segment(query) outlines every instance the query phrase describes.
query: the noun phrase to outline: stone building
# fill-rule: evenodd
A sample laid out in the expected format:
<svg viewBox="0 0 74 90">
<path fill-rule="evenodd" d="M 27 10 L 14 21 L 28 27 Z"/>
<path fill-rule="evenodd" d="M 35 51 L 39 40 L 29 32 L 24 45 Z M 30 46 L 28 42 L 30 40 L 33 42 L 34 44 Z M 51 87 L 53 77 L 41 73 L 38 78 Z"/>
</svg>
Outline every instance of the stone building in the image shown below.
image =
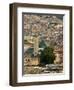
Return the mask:
<svg viewBox="0 0 74 90">
<path fill-rule="evenodd" d="M 54 64 L 59 64 L 63 63 L 63 48 L 59 48 L 61 49 L 55 49 L 54 52 L 56 57 L 54 61 Z"/>
<path fill-rule="evenodd" d="M 26 36 L 25 39 L 30 42 L 33 42 L 33 47 L 28 48 L 28 49 L 24 54 L 24 65 L 39 65 L 39 55 L 38 57 L 39 51 L 39 37 L 35 35 L 36 36 L 32 37 Z"/>
<path fill-rule="evenodd" d="M 40 61 L 38 56 L 32 56 L 34 57 L 27 55 L 24 59 L 24 65 L 31 66 L 32 65 L 36 65 L 34 66 L 39 65 Z"/>
</svg>

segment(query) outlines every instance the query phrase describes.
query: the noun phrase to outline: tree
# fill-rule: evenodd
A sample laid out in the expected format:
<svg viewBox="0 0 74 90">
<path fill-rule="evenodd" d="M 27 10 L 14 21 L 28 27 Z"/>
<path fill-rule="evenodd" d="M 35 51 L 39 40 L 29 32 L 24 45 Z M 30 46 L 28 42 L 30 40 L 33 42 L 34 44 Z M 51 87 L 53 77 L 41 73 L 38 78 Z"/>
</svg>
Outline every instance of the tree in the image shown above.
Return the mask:
<svg viewBox="0 0 74 90">
<path fill-rule="evenodd" d="M 49 64 L 53 64 L 54 63 L 55 55 L 53 52 L 54 49 L 50 47 L 46 47 L 46 49 L 45 47 L 43 51 L 41 51 L 40 58 L 40 63 L 43 65 Z"/>
</svg>

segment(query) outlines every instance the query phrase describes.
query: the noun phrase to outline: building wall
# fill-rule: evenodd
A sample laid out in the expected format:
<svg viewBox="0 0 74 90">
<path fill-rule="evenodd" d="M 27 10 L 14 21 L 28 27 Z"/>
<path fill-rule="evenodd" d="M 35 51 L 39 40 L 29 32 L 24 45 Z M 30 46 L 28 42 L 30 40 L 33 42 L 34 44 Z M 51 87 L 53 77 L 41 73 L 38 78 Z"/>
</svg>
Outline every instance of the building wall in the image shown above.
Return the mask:
<svg viewBox="0 0 74 90">
<path fill-rule="evenodd" d="M 34 58 L 28 57 L 27 56 L 24 60 L 24 65 L 39 65 L 39 58 L 37 57 L 32 57 Z"/>
</svg>

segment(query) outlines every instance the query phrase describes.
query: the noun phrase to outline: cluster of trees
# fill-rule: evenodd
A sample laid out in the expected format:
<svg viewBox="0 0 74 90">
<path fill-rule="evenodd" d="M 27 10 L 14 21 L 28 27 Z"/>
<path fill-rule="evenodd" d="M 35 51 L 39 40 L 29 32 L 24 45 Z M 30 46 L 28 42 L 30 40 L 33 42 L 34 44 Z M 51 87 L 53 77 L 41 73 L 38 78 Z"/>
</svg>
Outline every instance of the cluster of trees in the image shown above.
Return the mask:
<svg viewBox="0 0 74 90">
<path fill-rule="evenodd" d="M 49 64 L 53 64 L 55 59 L 55 55 L 53 51 L 54 51 L 54 49 L 50 47 L 46 47 L 46 49 L 45 47 L 43 51 L 41 51 L 40 58 L 40 63 L 43 65 Z"/>
</svg>

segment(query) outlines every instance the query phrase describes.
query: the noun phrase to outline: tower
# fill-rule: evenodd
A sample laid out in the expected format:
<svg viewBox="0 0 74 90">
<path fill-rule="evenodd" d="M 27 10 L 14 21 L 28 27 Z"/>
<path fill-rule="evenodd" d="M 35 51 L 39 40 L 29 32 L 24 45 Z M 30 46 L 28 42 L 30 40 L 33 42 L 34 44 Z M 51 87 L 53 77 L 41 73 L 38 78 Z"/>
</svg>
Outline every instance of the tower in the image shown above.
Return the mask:
<svg viewBox="0 0 74 90">
<path fill-rule="evenodd" d="M 40 37 L 36 36 L 34 38 L 34 56 L 38 55 L 39 45 L 39 38 Z"/>
</svg>

